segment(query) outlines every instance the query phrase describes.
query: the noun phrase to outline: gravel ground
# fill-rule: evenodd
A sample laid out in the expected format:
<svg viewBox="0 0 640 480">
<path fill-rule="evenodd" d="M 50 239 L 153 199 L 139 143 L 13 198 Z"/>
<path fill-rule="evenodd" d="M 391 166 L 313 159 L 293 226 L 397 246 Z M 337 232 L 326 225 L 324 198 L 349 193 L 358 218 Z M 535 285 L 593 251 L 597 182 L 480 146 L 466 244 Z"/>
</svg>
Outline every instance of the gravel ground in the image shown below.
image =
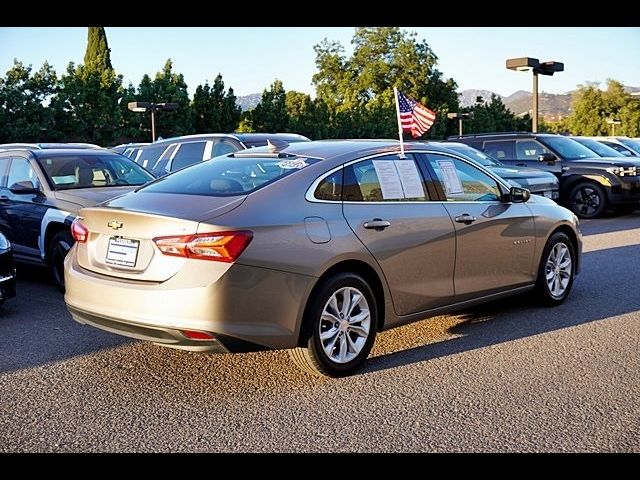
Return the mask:
<svg viewBox="0 0 640 480">
<path fill-rule="evenodd" d="M 583 222 L 585 262 L 569 299 L 557 309 L 538 308 L 526 295 L 480 307 L 459 315 L 437 317 L 380 334 L 366 368 L 352 378 L 318 379 L 300 372 L 291 364 L 285 351 L 218 356 L 177 351 L 130 340 L 72 322 L 61 297 L 39 269 L 21 269 L 18 296 L 0 310 L 0 452 L 154 451 L 224 452 L 521 451 L 640 452 L 640 213 Z"/>
</svg>

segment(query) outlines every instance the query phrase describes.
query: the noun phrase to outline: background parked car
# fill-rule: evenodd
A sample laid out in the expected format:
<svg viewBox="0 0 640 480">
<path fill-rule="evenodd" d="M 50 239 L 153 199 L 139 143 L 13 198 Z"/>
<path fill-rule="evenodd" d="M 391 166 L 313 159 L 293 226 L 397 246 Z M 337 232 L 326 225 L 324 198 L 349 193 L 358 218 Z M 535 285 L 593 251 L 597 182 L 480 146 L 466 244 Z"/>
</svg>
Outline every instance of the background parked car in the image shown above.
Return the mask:
<svg viewBox="0 0 640 480">
<path fill-rule="evenodd" d="M 443 146 L 453 150 L 462 155 L 479 163 L 507 181 L 513 182 L 518 186 L 528 189 L 531 193 L 542 195 L 555 200 L 559 198 L 559 181 L 554 174 L 539 169 L 516 166 L 508 166 L 496 160 L 483 152 L 464 143 L 446 142 Z"/>
<path fill-rule="evenodd" d="M 9 143 L 5 144 L 0 144 L 0 150 L 16 149 L 16 148 L 36 150 L 45 149 L 55 149 L 59 148 L 74 149 L 85 149 L 89 148 L 94 149 L 103 149 L 98 145 L 87 143 Z"/>
<path fill-rule="evenodd" d="M 447 141 L 462 142 L 482 150 L 489 155 L 508 165 L 537 168 L 551 172 L 560 179 L 560 202 L 566 205 L 581 218 L 595 218 L 603 214 L 608 207 L 612 206 L 624 209 L 633 208 L 640 203 L 640 162 L 631 158 L 611 157 L 600 157 L 586 147 L 566 136 L 525 132 L 507 132 L 491 134 L 478 134 L 450 137 Z"/>
<path fill-rule="evenodd" d="M 568 137 L 588 148 L 601 157 L 609 157 L 611 158 L 629 156 L 621 153 L 615 149 L 593 138 L 576 136 L 572 136 Z"/>
<path fill-rule="evenodd" d="M 267 141 L 292 143 L 310 140 L 302 135 L 283 133 L 234 133 L 232 134 L 207 134 L 191 135 L 167 139 L 142 147 L 133 159 L 144 167 L 148 169 L 156 176 L 162 176 L 171 172 L 208 159 L 236 151 L 267 145 Z"/>
<path fill-rule="evenodd" d="M 598 141 L 616 150 L 626 156 L 636 157 L 640 156 L 640 144 L 637 140 L 626 137 L 591 137 Z"/>
<path fill-rule="evenodd" d="M 130 143 L 117 145 L 108 149 L 116 153 L 122 154 L 130 158 L 131 158 L 131 152 L 142 146 L 149 145 L 149 142 L 138 142 L 134 143 Z"/>
<path fill-rule="evenodd" d="M 15 297 L 16 293 L 16 272 L 14 264 L 13 249 L 8 239 L 0 232 L 0 305 L 4 304 L 5 300 Z"/>
<path fill-rule="evenodd" d="M 12 243 L 16 261 L 49 266 L 55 283 L 60 289 L 64 289 L 64 278 L 62 272 L 62 263 L 73 242 L 69 227 L 80 208 L 94 205 L 127 192 L 153 179 L 152 175 L 128 158 L 104 149 L 73 149 L 51 148 L 47 149 L 16 149 L 0 151 L 0 230 Z"/>
<path fill-rule="evenodd" d="M 277 153 L 265 148 L 234 153 L 189 167 L 97 207 L 83 209 L 71 228 L 77 241 L 65 266 L 67 306 L 76 322 L 166 346 L 198 351 L 241 351 L 287 347 L 297 365 L 311 373 L 340 376 L 349 374 L 367 358 L 377 332 L 475 303 L 535 289 L 542 302 L 555 306 L 566 299 L 580 264 L 581 240 L 576 216 L 551 200 L 512 186 L 485 168 L 444 146 L 418 143 L 407 144 L 406 158 L 400 160 L 397 140 L 295 142 Z"/>
</svg>

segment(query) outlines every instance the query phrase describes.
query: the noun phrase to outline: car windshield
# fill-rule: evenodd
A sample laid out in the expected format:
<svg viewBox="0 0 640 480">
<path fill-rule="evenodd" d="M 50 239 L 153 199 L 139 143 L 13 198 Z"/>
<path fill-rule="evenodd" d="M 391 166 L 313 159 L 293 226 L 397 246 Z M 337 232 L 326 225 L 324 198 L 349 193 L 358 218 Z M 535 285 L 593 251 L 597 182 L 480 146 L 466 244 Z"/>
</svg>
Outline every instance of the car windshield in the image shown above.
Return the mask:
<svg viewBox="0 0 640 480">
<path fill-rule="evenodd" d="M 593 139 L 585 138 L 575 138 L 574 140 L 590 149 L 602 157 L 623 157 L 624 155 L 612 148 L 608 146 Z"/>
<path fill-rule="evenodd" d="M 154 179 L 152 175 L 131 160 L 119 154 L 89 155 L 78 154 L 40 158 L 38 162 L 49 179 L 52 186 L 55 190 L 63 190 L 83 188 L 91 188 L 115 186 L 142 185 Z"/>
<path fill-rule="evenodd" d="M 640 154 L 640 141 L 632 140 L 634 139 L 622 138 L 618 138 L 618 141 L 624 145 L 631 149 L 638 154 Z"/>
<path fill-rule="evenodd" d="M 503 165 L 499 162 L 485 153 L 472 147 L 467 146 L 455 145 L 447 145 L 447 147 L 474 160 L 484 166 L 489 167 L 498 167 Z"/>
<path fill-rule="evenodd" d="M 594 152 L 577 142 L 569 138 L 560 136 L 551 136 L 547 137 L 540 137 L 537 139 L 559 154 L 560 157 L 565 160 L 576 160 L 595 157 Z"/>
<path fill-rule="evenodd" d="M 248 194 L 317 162 L 317 160 L 303 157 L 235 157 L 221 156 L 189 167 L 164 177 L 138 191 L 143 192 L 166 193 L 212 196 L 232 196 Z"/>
</svg>

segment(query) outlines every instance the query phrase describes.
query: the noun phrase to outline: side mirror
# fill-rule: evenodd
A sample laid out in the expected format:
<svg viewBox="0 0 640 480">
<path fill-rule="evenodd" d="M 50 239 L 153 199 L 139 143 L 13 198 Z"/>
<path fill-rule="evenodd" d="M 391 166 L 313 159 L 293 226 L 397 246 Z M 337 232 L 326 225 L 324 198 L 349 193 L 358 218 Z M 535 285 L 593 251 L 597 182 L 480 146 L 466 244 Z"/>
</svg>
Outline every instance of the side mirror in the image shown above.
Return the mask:
<svg viewBox="0 0 640 480">
<path fill-rule="evenodd" d="M 509 193 L 509 200 L 513 203 L 523 203 L 527 202 L 530 198 L 530 191 L 527 189 L 519 187 L 511 187 Z"/>
<path fill-rule="evenodd" d="M 543 162 L 554 162 L 558 159 L 557 158 L 553 153 L 547 152 L 538 156 L 538 161 Z"/>
<path fill-rule="evenodd" d="M 36 194 L 40 193 L 40 189 L 35 186 L 33 182 L 29 180 L 17 182 L 8 187 L 10 191 L 15 194 Z"/>
</svg>

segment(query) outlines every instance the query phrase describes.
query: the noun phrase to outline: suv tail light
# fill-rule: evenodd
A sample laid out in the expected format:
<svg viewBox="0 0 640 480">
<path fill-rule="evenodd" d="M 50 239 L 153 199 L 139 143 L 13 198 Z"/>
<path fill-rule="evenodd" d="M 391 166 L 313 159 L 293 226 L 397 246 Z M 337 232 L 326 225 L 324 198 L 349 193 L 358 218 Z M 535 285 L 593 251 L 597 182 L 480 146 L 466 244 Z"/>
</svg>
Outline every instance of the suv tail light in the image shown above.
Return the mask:
<svg viewBox="0 0 640 480">
<path fill-rule="evenodd" d="M 73 221 L 70 228 L 72 236 L 76 242 L 85 243 L 87 240 L 89 232 L 87 228 L 81 223 L 81 217 L 76 217 Z"/>
<path fill-rule="evenodd" d="M 166 255 L 198 259 L 217 261 L 230 263 L 235 261 L 248 245 L 253 237 L 253 233 L 249 231 L 229 231 L 227 232 L 221 232 L 205 233 L 183 236 L 166 236 L 153 238 L 153 241 L 162 253 Z"/>
</svg>

